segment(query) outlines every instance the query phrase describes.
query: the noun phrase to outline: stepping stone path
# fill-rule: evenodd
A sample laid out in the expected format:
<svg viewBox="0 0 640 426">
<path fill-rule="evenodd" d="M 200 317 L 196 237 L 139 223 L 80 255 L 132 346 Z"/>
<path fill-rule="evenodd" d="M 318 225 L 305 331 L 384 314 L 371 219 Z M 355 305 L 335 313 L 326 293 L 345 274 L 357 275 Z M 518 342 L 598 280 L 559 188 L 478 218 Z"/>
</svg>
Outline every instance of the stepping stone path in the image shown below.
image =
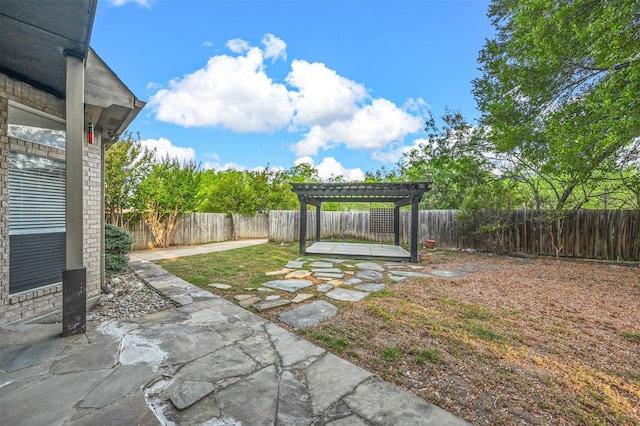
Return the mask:
<svg viewBox="0 0 640 426">
<path fill-rule="evenodd" d="M 471 263 L 455 271 L 437 270 L 433 269 L 427 270 L 424 266 L 394 262 L 382 264 L 373 262 L 345 263 L 345 259 L 336 259 L 324 258 L 320 260 L 298 259 L 287 263 L 284 268 L 276 271 L 265 272 L 265 276 L 284 276 L 283 279 L 273 280 L 263 284 L 262 287 L 244 289 L 255 293 L 234 296 L 239 305 L 245 308 L 252 307 L 258 311 L 262 311 L 291 304 L 298 304 L 314 297 L 315 293 L 297 293 L 314 285 L 317 292 L 324 293 L 327 298 L 340 301 L 356 303 L 361 301 L 371 293 L 383 290 L 388 284 L 381 282 L 385 277 L 397 282 L 404 279 L 415 277 L 425 278 L 430 277 L 459 278 L 468 273 L 478 272 L 491 268 L 491 265 Z M 301 328 L 314 326 L 333 317 L 337 312 L 337 308 L 327 301 L 317 300 L 280 313 L 279 320 L 297 330 Z M 274 295 L 260 297 L 259 293 L 272 292 L 276 290 L 297 294 L 291 300 Z M 226 290 L 233 286 L 214 282 L 210 287 Z M 181 405 L 183 401 L 176 400 L 177 405 Z M 351 290 L 343 286 L 352 286 Z M 180 396 L 176 399 L 189 397 Z M 351 276 L 345 280 L 345 275 Z"/>
</svg>

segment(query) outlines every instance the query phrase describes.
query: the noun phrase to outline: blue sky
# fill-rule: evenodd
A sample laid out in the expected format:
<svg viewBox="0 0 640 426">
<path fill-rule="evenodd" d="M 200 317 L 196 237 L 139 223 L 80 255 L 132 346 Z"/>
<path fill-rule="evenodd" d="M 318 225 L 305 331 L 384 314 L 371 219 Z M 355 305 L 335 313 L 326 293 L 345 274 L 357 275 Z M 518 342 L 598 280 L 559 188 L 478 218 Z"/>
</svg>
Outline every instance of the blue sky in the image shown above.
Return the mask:
<svg viewBox="0 0 640 426">
<path fill-rule="evenodd" d="M 477 76 L 477 53 L 494 32 L 486 15 L 489 0 L 281 0 L 277 1 L 221 0 L 99 0 L 90 44 L 137 97 L 149 103 L 128 129 L 139 134 L 145 145 L 156 148 L 158 152 L 197 162 L 204 168 L 249 170 L 264 167 L 288 169 L 301 162 L 313 163 L 322 178 L 340 175 L 351 181 L 363 178 L 363 172 L 393 168 L 404 152 L 425 140 L 423 125 L 427 112 L 439 118 L 447 108 L 461 111 L 470 121 L 479 117 L 471 91 L 471 80 Z"/>
</svg>

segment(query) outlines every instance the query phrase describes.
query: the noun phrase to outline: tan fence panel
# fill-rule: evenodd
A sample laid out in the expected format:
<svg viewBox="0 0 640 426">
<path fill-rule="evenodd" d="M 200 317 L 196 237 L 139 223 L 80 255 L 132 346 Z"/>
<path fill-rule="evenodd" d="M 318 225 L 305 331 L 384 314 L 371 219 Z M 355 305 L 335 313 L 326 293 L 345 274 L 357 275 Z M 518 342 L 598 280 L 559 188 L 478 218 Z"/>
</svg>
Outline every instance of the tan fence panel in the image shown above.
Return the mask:
<svg viewBox="0 0 640 426">
<path fill-rule="evenodd" d="M 640 260 L 640 210 L 619 211 L 613 210 L 580 210 L 567 212 L 563 220 L 548 223 L 543 220 L 544 215 L 530 210 L 517 210 L 508 215 L 511 224 L 505 231 L 505 245 L 509 251 L 548 255 L 555 255 L 554 242 L 561 256 L 598 259 L 633 261 Z M 247 238 L 267 238 L 275 242 L 293 242 L 299 239 L 299 211 L 272 211 L 268 214 L 227 216 L 215 213 L 194 213 L 182 215 L 173 243 L 177 245 L 187 245 Z M 488 235 L 462 235 L 456 210 L 427 210 L 419 212 L 418 236 L 420 246 L 425 239 L 434 239 L 438 247 L 495 251 L 496 247 Z M 393 243 L 394 233 L 369 233 L 369 211 L 334 211 L 321 213 L 321 240 L 348 240 Z M 153 236 L 141 220 L 126 227 L 132 233 L 134 249 L 153 248 Z M 400 243 L 407 246 L 410 242 L 410 210 L 400 210 Z M 316 210 L 311 208 L 307 213 L 307 240 L 315 240 Z"/>
</svg>

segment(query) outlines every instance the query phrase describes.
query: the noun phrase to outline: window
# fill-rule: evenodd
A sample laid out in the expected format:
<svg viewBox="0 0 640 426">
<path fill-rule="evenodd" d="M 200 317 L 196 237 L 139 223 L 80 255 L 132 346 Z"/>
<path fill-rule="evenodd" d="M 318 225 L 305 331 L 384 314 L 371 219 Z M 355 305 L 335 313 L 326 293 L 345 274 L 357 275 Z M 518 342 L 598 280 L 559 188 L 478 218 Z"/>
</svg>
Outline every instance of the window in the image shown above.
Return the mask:
<svg viewBox="0 0 640 426">
<path fill-rule="evenodd" d="M 14 152 L 9 153 L 9 223 L 10 245 L 10 294 L 60 282 L 65 264 L 65 164 L 60 161 Z"/>
<path fill-rule="evenodd" d="M 66 132 L 65 121 L 20 104 L 10 101 L 8 111 L 8 136 L 57 148 L 65 149 L 66 141 Z"/>
</svg>

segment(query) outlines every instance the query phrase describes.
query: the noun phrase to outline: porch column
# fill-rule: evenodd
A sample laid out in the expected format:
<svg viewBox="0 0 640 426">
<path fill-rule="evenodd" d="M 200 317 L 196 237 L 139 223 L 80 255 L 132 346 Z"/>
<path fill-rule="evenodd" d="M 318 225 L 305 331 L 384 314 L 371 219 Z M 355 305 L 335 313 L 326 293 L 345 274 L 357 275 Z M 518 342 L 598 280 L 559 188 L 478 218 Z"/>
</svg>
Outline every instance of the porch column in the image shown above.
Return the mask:
<svg viewBox="0 0 640 426">
<path fill-rule="evenodd" d="M 84 128 L 84 57 L 74 52 L 65 52 L 66 60 L 66 147 L 65 151 L 66 173 L 66 268 L 63 272 L 63 324 L 62 337 L 82 333 L 86 332 L 86 269 L 83 264 L 84 241 L 83 234 L 83 162 Z"/>
</svg>

